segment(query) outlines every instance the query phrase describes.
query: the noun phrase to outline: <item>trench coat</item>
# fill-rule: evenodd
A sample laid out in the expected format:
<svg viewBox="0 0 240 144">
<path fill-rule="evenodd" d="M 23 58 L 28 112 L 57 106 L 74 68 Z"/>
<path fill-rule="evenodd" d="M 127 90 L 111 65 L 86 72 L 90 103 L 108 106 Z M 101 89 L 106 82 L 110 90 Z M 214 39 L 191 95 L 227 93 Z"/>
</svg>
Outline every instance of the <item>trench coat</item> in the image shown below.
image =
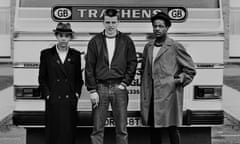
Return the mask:
<svg viewBox="0 0 240 144">
<path fill-rule="evenodd" d="M 150 41 L 145 45 L 143 54 L 141 84 L 140 96 L 141 114 L 144 126 L 148 124 L 150 104 L 153 95 L 154 123 L 154 127 L 160 127 L 179 126 L 182 124 L 183 112 L 183 90 L 184 86 L 188 85 L 193 79 L 196 73 L 193 61 L 191 57 L 186 51 L 184 47 L 179 43 L 168 37 L 167 37 L 161 48 L 158 53 L 154 61 L 153 60 L 153 54 L 154 40 Z M 183 78 L 182 82 L 179 81 L 179 77 Z"/>
<path fill-rule="evenodd" d="M 77 51 L 71 48 L 70 47 L 65 60 L 63 64 L 59 58 L 55 45 L 53 48 L 46 49 L 41 52 L 40 60 L 39 77 L 40 91 L 43 98 L 45 98 L 46 106 L 45 118 L 46 126 L 46 144 L 75 144 L 75 135 L 77 115 L 77 101 L 81 94 L 81 90 L 83 83 L 81 71 L 81 65 L 80 52 Z"/>
</svg>

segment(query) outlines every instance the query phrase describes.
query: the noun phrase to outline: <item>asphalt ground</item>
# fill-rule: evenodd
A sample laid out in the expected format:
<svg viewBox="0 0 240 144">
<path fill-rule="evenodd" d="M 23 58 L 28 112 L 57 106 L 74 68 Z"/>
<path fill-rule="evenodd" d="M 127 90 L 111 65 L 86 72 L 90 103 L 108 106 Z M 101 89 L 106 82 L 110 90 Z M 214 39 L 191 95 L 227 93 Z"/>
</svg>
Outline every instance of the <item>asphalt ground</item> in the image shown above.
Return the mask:
<svg viewBox="0 0 240 144">
<path fill-rule="evenodd" d="M 232 117 L 226 114 L 225 113 L 224 125 L 222 126 L 218 126 L 212 127 L 212 144 L 240 144 L 240 127 L 239 123 L 235 123 L 237 122 L 233 120 Z"/>
<path fill-rule="evenodd" d="M 224 67 L 224 84 L 237 90 L 240 91 L 240 63 L 238 64 L 226 64 Z"/>
<path fill-rule="evenodd" d="M 0 127 L 0 144 L 25 144 L 26 142 L 26 132 L 24 128 L 21 128 L 16 126 L 12 124 L 11 115 L 9 116 L 0 123 L 2 123 Z"/>
<path fill-rule="evenodd" d="M 12 85 L 13 83 L 13 69 L 11 64 L 0 64 L 0 90 L 2 90 Z"/>
<path fill-rule="evenodd" d="M 0 90 L 2 90 L 12 85 L 13 83 L 13 77 L 11 76 L 0 76 Z"/>
</svg>

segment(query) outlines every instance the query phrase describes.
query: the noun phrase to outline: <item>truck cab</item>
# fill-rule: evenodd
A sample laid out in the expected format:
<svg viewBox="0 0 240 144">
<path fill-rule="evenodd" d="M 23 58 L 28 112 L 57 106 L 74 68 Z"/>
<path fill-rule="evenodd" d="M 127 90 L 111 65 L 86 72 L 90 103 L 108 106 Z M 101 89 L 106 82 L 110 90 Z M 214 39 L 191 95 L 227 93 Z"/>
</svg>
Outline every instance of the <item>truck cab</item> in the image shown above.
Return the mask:
<svg viewBox="0 0 240 144">
<path fill-rule="evenodd" d="M 197 70 L 197 74 L 193 82 L 184 89 L 184 108 L 183 123 L 181 130 L 184 136 L 182 141 L 186 143 L 196 143 L 195 136 L 198 135 L 199 139 L 199 143 L 208 143 L 211 139 L 211 126 L 223 124 L 222 96 L 223 78 L 223 58 L 224 36 L 222 11 L 221 0 L 204 0 L 200 1 L 196 0 L 152 0 L 148 1 L 122 0 L 102 0 L 98 1 L 78 0 L 59 1 L 55 0 L 43 0 L 39 1 L 25 0 L 17 0 L 14 28 L 13 51 L 14 85 L 15 109 L 13 113 L 13 118 L 14 124 L 26 128 L 27 132 L 27 144 L 37 143 L 41 144 L 43 142 L 45 122 L 44 120 L 45 112 L 45 101 L 40 94 L 38 86 L 38 73 L 40 58 L 40 51 L 50 47 L 56 43 L 55 37 L 52 31 L 56 26 L 58 21 L 66 21 L 71 22 L 73 30 L 76 32 L 76 38 L 69 44 L 74 48 L 81 52 L 82 60 L 82 71 L 84 74 L 84 56 L 86 53 L 88 41 L 96 34 L 103 30 L 103 24 L 98 18 L 106 7 L 113 7 L 119 9 L 122 14 L 120 21 L 119 30 L 124 33 L 127 33 L 133 40 L 136 47 L 138 60 L 139 62 L 135 78 L 132 83 L 128 88 L 129 94 L 128 117 L 129 141 L 140 143 L 149 143 L 149 135 L 145 133 L 148 127 L 141 124 L 140 107 L 140 76 L 139 71 L 142 54 L 144 46 L 151 38 L 152 34 L 152 26 L 150 20 L 150 16 L 158 11 L 166 11 L 172 19 L 173 24 L 169 31 L 169 36 L 183 44 L 192 57 Z M 92 128 L 91 117 L 91 105 L 86 87 L 83 87 L 82 94 L 78 104 L 78 127 L 79 134 L 78 141 L 87 141 Z M 110 106 L 108 117 L 106 121 L 106 128 L 107 137 L 106 143 L 111 143 L 114 124 Z"/>
</svg>

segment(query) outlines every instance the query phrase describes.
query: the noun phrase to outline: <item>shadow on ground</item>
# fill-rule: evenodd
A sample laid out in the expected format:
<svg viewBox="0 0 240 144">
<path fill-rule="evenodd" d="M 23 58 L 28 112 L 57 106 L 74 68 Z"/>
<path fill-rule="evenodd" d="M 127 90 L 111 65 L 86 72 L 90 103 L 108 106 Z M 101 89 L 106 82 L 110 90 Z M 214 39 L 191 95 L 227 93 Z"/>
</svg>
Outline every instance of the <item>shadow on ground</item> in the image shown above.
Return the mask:
<svg viewBox="0 0 240 144">
<path fill-rule="evenodd" d="M 0 76 L 0 90 L 2 90 L 12 85 L 13 85 L 13 76 Z"/>
<path fill-rule="evenodd" d="M 224 76 L 224 84 L 239 91 L 240 91 L 240 75 L 238 76 Z"/>
</svg>

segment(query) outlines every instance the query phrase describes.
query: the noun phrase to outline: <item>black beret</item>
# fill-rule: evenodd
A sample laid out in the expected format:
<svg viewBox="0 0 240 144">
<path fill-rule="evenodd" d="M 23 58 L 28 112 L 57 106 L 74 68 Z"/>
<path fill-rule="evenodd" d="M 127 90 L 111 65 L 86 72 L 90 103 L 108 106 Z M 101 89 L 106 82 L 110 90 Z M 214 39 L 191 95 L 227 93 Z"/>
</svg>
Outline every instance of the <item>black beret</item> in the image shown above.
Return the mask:
<svg viewBox="0 0 240 144">
<path fill-rule="evenodd" d="M 165 13 L 163 12 L 158 12 L 158 13 L 154 15 L 151 17 L 151 20 L 152 24 L 155 20 L 159 19 L 164 20 L 167 27 L 170 27 L 171 25 L 170 17 Z"/>
</svg>

